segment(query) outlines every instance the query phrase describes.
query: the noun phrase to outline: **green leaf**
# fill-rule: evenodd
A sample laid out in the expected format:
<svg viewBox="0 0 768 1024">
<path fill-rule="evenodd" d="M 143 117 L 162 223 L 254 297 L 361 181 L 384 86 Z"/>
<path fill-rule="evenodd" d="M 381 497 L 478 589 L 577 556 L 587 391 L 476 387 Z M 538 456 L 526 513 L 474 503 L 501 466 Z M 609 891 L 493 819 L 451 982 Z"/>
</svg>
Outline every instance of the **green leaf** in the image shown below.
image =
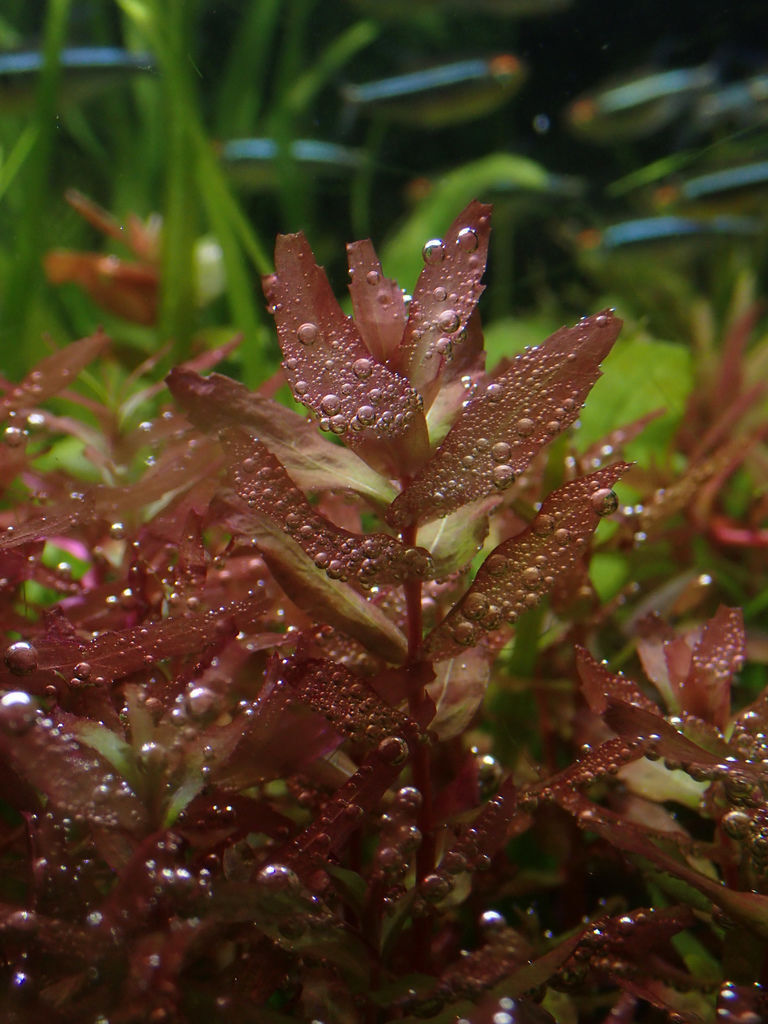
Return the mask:
<svg viewBox="0 0 768 1024">
<path fill-rule="evenodd" d="M 140 784 L 134 752 L 130 744 L 109 729 L 95 722 L 87 720 L 81 720 L 74 723 L 73 730 L 79 740 L 91 747 L 104 757 L 129 784 L 136 791 L 140 789 Z"/>
<path fill-rule="evenodd" d="M 297 606 L 319 621 L 323 621 L 358 640 L 367 649 L 391 662 L 400 663 L 405 659 L 407 648 L 405 636 L 398 628 L 371 600 L 345 584 L 328 578 L 278 524 L 262 515 L 260 525 L 254 512 L 250 532 L 269 567 L 284 591 Z"/>
<path fill-rule="evenodd" d="M 436 679 L 425 688 L 436 706 L 436 714 L 428 727 L 442 741 L 454 738 L 464 732 L 471 722 L 484 698 L 490 675 L 490 661 L 479 647 L 435 665 Z"/>
<path fill-rule="evenodd" d="M 417 544 L 429 551 L 432 558 L 434 577 L 440 579 L 467 566 L 481 549 L 488 531 L 489 514 L 498 503 L 499 499 L 491 497 L 474 502 L 439 520 L 435 520 L 420 527 L 417 536 Z"/>
<path fill-rule="evenodd" d="M 581 426 L 574 439 L 577 447 L 581 452 L 616 429 L 662 407 L 666 413 L 648 425 L 641 437 L 627 446 L 627 455 L 646 464 L 655 452 L 666 446 L 684 409 L 686 400 L 693 387 L 692 351 L 684 346 L 639 335 L 622 341 L 607 357 L 602 365 L 603 377 L 594 385 L 589 402 L 580 415 Z"/>
</svg>

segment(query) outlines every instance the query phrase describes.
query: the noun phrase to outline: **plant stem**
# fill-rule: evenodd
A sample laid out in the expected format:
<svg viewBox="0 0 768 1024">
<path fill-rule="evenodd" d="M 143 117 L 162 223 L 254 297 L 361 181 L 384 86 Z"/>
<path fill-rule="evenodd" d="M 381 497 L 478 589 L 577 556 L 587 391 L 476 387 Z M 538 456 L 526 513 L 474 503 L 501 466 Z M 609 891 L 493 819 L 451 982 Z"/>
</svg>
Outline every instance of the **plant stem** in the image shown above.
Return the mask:
<svg viewBox="0 0 768 1024">
<path fill-rule="evenodd" d="M 422 837 L 416 858 L 416 884 L 434 870 L 436 848 L 433 817 L 433 802 L 430 753 L 427 744 L 418 744 L 412 758 L 412 773 L 414 786 L 419 790 L 422 799 L 418 814 L 417 823 Z M 408 648 L 408 665 L 415 668 L 420 662 L 422 631 L 421 582 L 417 580 L 410 580 L 405 584 Z M 429 972 L 431 960 L 430 950 L 431 916 L 427 915 L 416 920 L 415 927 L 420 970 Z M 417 686 L 412 687 L 409 694 L 409 709 L 411 716 L 417 720 L 426 694 L 420 680 Z M 414 546 L 416 542 L 416 528 L 414 524 L 403 531 L 402 538 L 404 544 Z"/>
</svg>

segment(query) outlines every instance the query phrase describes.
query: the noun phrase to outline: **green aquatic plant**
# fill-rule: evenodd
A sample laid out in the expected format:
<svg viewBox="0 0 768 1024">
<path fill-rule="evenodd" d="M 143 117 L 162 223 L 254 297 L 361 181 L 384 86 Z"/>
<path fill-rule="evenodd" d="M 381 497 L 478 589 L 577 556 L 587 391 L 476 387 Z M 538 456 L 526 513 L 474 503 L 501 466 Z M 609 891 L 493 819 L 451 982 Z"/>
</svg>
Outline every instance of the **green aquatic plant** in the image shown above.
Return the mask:
<svg viewBox="0 0 768 1024">
<path fill-rule="evenodd" d="M 406 1021 L 534 1022 L 761 1019 L 765 941 L 765 696 L 739 710 L 731 692 L 746 655 L 742 614 L 724 606 L 683 631 L 643 617 L 641 594 L 602 604 L 590 579 L 592 549 L 622 555 L 632 521 L 612 489 L 617 481 L 642 494 L 646 478 L 620 456 L 651 418 L 646 415 L 577 454 L 567 437 L 619 334 L 621 321 L 606 309 L 487 369 L 478 310 L 490 230 L 490 207 L 472 201 L 442 237 L 426 242 L 421 273 L 410 300 L 387 278 L 369 241 L 348 246 L 353 318 L 344 315 L 303 234 L 280 235 L 264 289 L 282 350 L 284 378 L 307 417 L 274 400 L 275 380 L 255 391 L 210 370 L 236 342 L 175 368 L 166 381 L 176 404 L 158 400 L 162 385 L 143 382 L 155 359 L 101 403 L 75 382 L 94 359 L 109 363 L 109 339 L 99 332 L 55 352 L 3 395 L 2 615 L 8 642 L 0 672 L 0 913 L 4 1020 L 76 1022 L 318 1021 L 343 1024 Z M 631 682 L 588 652 L 610 653 L 626 624 L 652 687 Z M 660 502 L 652 521 L 660 531 L 691 503 Z"/>
</svg>

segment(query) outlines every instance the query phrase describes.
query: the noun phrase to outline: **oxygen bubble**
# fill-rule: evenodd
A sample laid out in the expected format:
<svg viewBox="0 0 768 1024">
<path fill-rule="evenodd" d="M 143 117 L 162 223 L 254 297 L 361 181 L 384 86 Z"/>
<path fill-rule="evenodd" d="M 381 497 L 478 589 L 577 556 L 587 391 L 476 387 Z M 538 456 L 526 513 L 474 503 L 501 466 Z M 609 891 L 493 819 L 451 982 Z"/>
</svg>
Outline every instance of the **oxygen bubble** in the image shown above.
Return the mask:
<svg viewBox="0 0 768 1024">
<path fill-rule="evenodd" d="M 291 868 L 284 864 L 274 863 L 266 865 L 259 870 L 256 876 L 257 882 L 273 891 L 295 890 L 299 888 L 300 884 L 299 878 Z"/>
<path fill-rule="evenodd" d="M 453 887 L 451 880 L 438 874 L 429 874 L 421 881 L 421 891 L 424 898 L 431 903 L 437 903 L 444 899 L 449 895 Z"/>
<path fill-rule="evenodd" d="M 459 231 L 457 238 L 457 242 L 461 249 L 467 252 L 473 252 L 479 247 L 479 239 L 477 233 L 473 227 L 465 227 Z"/>
<path fill-rule="evenodd" d="M 745 811 L 739 810 L 731 810 L 723 816 L 721 823 L 723 829 L 730 838 L 737 840 L 744 838 L 749 830 L 751 823 L 751 818 Z"/>
<path fill-rule="evenodd" d="M 336 414 L 339 410 L 341 406 L 340 398 L 334 394 L 327 394 L 321 399 L 320 406 L 323 413 L 329 416 Z"/>
<path fill-rule="evenodd" d="M 32 698 L 29 694 L 23 691 L 7 691 L 0 699 L 0 727 L 5 733 L 20 734 L 29 730 L 35 721 L 37 710 Z"/>
<path fill-rule="evenodd" d="M 376 416 L 373 406 L 369 405 L 361 405 L 356 412 L 356 416 L 360 423 L 364 425 L 369 425 L 374 423 Z"/>
<path fill-rule="evenodd" d="M 89 680 L 91 675 L 91 665 L 87 662 L 83 661 L 74 665 L 73 674 L 76 679 L 81 682 L 85 682 Z"/>
<path fill-rule="evenodd" d="M 378 271 L 374 270 L 369 270 L 366 275 L 366 280 L 369 285 L 374 286 L 379 284 L 380 280 L 380 275 Z"/>
<path fill-rule="evenodd" d="M 468 619 L 475 621 L 481 619 L 485 614 L 488 608 L 488 601 L 484 593 L 478 592 L 473 592 L 468 594 L 464 601 L 461 609 L 464 616 Z"/>
<path fill-rule="evenodd" d="M 493 554 L 486 560 L 485 565 L 490 575 L 495 576 L 501 576 L 507 573 L 509 568 L 508 560 L 502 555 L 497 554 Z"/>
<path fill-rule="evenodd" d="M 591 503 L 594 510 L 598 516 L 606 516 L 615 512 L 618 507 L 618 498 L 614 491 L 607 488 L 600 488 L 591 495 Z"/>
<path fill-rule="evenodd" d="M 437 320 L 439 328 L 446 333 L 453 333 L 457 331 L 460 325 L 460 319 L 458 313 L 453 309 L 445 309 L 439 315 Z"/>
<path fill-rule="evenodd" d="M 554 528 L 554 520 L 552 516 L 547 514 L 539 515 L 534 519 L 532 524 L 533 530 L 536 534 L 543 535 L 551 533 Z"/>
<path fill-rule="evenodd" d="M 490 383 L 486 389 L 486 395 L 490 402 L 497 402 L 501 400 L 503 396 L 503 389 L 501 385 L 497 383 Z"/>
<path fill-rule="evenodd" d="M 117 540 L 124 539 L 126 535 L 126 529 L 124 523 L 117 521 L 110 524 L 109 531 L 110 537 Z"/>
<path fill-rule="evenodd" d="M 16 641 L 7 648 L 5 654 L 5 664 L 14 675 L 23 676 L 35 671 L 38 664 L 38 656 L 36 648 L 30 643 L 26 641 Z"/>
<path fill-rule="evenodd" d="M 204 715 L 210 711 L 215 707 L 218 698 L 216 692 L 204 686 L 195 686 L 188 691 L 186 697 L 186 704 L 190 714 L 196 717 Z"/>
<path fill-rule="evenodd" d="M 454 630 L 453 635 L 456 642 L 462 645 L 469 646 L 473 644 L 475 640 L 475 629 L 469 621 L 465 621 L 459 623 Z"/>
<path fill-rule="evenodd" d="M 377 750 L 378 756 L 384 761 L 389 764 L 396 765 L 404 763 L 408 756 L 408 744 L 403 738 L 396 736 L 390 736 L 384 738 L 378 745 Z"/>
<path fill-rule="evenodd" d="M 565 528 L 556 529 L 554 536 L 555 541 L 562 546 L 567 545 L 571 539 L 571 535 L 568 529 Z"/>
<path fill-rule="evenodd" d="M 505 442 L 499 442 L 494 444 L 491 450 L 491 457 L 496 462 L 504 462 L 509 456 L 511 449 L 509 445 Z"/>
<path fill-rule="evenodd" d="M 447 337 L 440 337 L 435 344 L 435 350 L 439 355 L 444 356 L 450 354 L 452 347 L 452 341 Z"/>
<path fill-rule="evenodd" d="M 524 437 L 529 436 L 532 434 L 535 428 L 535 424 L 532 419 L 525 417 L 517 421 L 517 431 L 519 435 Z"/>
<path fill-rule="evenodd" d="M 438 286 L 434 288 L 433 293 L 434 298 L 438 301 L 445 301 L 447 297 L 447 292 L 444 286 Z"/>
<path fill-rule="evenodd" d="M 491 935 L 499 932 L 507 927 L 507 922 L 504 916 L 500 913 L 494 910 L 488 910 L 481 914 L 479 920 L 479 924 L 481 931 L 487 935 Z"/>
<path fill-rule="evenodd" d="M 397 803 L 404 808 L 414 811 L 417 811 L 422 806 L 422 794 L 416 787 L 410 786 L 406 786 L 397 791 L 395 798 Z"/>
<path fill-rule="evenodd" d="M 497 489 L 502 490 L 511 485 L 515 479 L 514 470 L 508 465 L 502 464 L 494 467 L 492 473 L 493 484 Z"/>
<path fill-rule="evenodd" d="M 435 265 L 439 264 L 444 260 L 446 252 L 445 245 L 442 239 L 435 238 L 427 241 L 424 246 L 422 252 L 422 257 L 426 265 Z"/>
<path fill-rule="evenodd" d="M 18 447 L 24 442 L 24 432 L 19 426 L 9 425 L 5 429 L 3 433 L 3 438 L 6 445 L 13 448 Z"/>
<path fill-rule="evenodd" d="M 304 345 L 312 345 L 317 340 L 318 334 L 318 328 L 316 324 L 312 322 L 305 322 L 299 326 L 296 333 L 299 341 Z"/>
<path fill-rule="evenodd" d="M 363 380 L 367 378 L 371 375 L 373 366 L 372 361 L 366 358 L 360 358 L 355 361 L 352 366 L 353 372 L 358 379 Z"/>
</svg>

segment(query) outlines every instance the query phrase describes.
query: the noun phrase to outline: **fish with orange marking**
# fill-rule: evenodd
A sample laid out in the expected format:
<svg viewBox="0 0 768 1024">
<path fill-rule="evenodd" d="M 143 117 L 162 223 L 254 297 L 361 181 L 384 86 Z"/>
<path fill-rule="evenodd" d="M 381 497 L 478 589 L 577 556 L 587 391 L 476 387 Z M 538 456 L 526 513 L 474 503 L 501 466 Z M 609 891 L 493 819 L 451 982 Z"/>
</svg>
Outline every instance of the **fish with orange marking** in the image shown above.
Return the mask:
<svg viewBox="0 0 768 1024">
<path fill-rule="evenodd" d="M 486 58 L 470 59 L 428 68 L 362 84 L 348 84 L 341 89 L 341 96 L 351 108 L 369 116 L 380 116 L 384 119 L 434 128 L 468 121 L 492 112 L 502 106 L 518 90 L 525 78 L 526 68 L 522 61 L 514 54 L 505 53 Z"/>
<path fill-rule="evenodd" d="M 609 143 L 647 136 L 668 126 L 689 109 L 697 97 L 714 86 L 718 80 L 718 70 L 712 63 L 699 66 L 636 74 L 629 78 L 606 85 L 578 97 L 566 108 L 566 119 L 572 132 L 596 142 Z"/>
</svg>

